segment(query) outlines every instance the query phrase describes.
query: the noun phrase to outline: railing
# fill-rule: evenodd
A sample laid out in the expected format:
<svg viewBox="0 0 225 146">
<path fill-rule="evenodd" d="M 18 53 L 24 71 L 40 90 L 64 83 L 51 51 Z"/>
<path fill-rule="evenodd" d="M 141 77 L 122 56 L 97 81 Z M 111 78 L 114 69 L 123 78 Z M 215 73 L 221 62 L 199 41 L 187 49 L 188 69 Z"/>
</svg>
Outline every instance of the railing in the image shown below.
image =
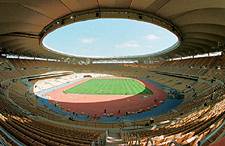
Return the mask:
<svg viewBox="0 0 225 146">
<path fill-rule="evenodd" d="M 210 141 L 210 139 L 211 139 L 218 133 L 224 129 L 225 123 L 225 119 L 224 119 L 222 124 L 216 129 L 202 140 L 199 142 L 199 145 L 201 146 Z M 225 118 L 225 116 L 221 117 L 224 118 Z"/>
<path fill-rule="evenodd" d="M 3 134 L 17 145 L 20 146 L 24 146 L 26 145 L 22 143 L 13 136 L 6 131 L 1 127 L 0 126 L 0 131 L 3 133 L 5 133 Z M 8 145 L 6 144 L 5 143 L 4 141 L 0 139 L 0 144 L 3 144 L 3 145 L 4 146 L 4 144 L 6 145 L 6 146 Z M 2 143 L 2 142 L 3 142 L 3 143 Z"/>
</svg>

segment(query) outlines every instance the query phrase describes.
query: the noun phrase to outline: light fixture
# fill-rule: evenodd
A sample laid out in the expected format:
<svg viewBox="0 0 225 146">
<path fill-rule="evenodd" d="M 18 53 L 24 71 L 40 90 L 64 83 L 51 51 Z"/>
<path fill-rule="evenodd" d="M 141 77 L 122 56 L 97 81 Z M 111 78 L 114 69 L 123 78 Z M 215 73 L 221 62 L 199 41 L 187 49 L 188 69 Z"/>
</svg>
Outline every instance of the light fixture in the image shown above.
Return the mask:
<svg viewBox="0 0 225 146">
<path fill-rule="evenodd" d="M 70 16 L 70 19 L 74 19 L 74 16 Z"/>
</svg>

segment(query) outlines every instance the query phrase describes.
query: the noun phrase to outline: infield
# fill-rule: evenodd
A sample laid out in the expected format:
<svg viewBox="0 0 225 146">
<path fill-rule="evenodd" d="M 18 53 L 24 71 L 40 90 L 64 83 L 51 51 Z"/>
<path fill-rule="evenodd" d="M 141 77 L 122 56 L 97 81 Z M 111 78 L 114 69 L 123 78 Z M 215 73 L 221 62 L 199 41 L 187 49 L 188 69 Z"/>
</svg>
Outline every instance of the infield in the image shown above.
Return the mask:
<svg viewBox="0 0 225 146">
<path fill-rule="evenodd" d="M 135 79 L 127 78 L 112 78 L 108 79 L 91 79 L 87 81 L 73 87 L 64 91 L 64 93 L 77 94 L 87 94 L 106 95 L 127 95 L 146 94 L 152 94 L 152 91 L 145 87 L 145 85 L 139 81 Z"/>
</svg>

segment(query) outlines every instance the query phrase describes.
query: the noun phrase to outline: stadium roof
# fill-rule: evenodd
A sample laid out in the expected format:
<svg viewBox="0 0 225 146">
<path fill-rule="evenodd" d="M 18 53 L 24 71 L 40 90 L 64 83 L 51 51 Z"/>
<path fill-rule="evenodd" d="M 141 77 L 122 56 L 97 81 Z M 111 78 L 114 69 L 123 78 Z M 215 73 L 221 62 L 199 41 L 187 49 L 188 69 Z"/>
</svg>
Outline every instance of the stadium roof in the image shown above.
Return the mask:
<svg viewBox="0 0 225 146">
<path fill-rule="evenodd" d="M 42 46 L 41 41 L 44 35 L 58 27 L 81 20 L 94 19 L 103 17 L 114 18 L 129 18 L 154 23 L 166 28 L 175 33 L 179 37 L 180 43 L 179 47 L 172 49 L 171 48 L 165 52 L 158 53 L 151 56 L 153 58 L 163 58 L 165 59 L 175 57 L 187 56 L 206 53 L 210 52 L 221 51 L 225 42 L 225 0 L 142 0 L 9 0 L 0 0 L 0 47 L 2 52 L 29 56 L 52 58 L 58 58 L 67 57 L 63 54 L 59 54 L 49 51 Z"/>
</svg>

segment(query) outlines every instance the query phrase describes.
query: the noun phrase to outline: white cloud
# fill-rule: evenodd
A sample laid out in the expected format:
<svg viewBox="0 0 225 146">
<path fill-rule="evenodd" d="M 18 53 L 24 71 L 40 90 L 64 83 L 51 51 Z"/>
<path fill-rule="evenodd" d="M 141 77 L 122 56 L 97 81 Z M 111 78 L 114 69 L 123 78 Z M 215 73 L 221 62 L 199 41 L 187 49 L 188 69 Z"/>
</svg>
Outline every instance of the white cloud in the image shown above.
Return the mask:
<svg viewBox="0 0 225 146">
<path fill-rule="evenodd" d="M 81 43 L 87 44 L 91 44 L 95 42 L 97 40 L 94 38 L 84 38 L 80 39 Z"/>
<path fill-rule="evenodd" d="M 130 41 L 126 42 L 116 45 L 116 48 L 137 48 L 141 47 L 139 43 L 135 41 Z"/>
<path fill-rule="evenodd" d="M 156 40 L 160 39 L 160 37 L 156 35 L 152 34 L 148 34 L 150 35 L 145 36 L 145 39 L 152 41 L 152 40 Z"/>
<path fill-rule="evenodd" d="M 146 45 L 145 48 L 148 49 L 152 49 L 154 47 L 151 45 Z"/>
</svg>

